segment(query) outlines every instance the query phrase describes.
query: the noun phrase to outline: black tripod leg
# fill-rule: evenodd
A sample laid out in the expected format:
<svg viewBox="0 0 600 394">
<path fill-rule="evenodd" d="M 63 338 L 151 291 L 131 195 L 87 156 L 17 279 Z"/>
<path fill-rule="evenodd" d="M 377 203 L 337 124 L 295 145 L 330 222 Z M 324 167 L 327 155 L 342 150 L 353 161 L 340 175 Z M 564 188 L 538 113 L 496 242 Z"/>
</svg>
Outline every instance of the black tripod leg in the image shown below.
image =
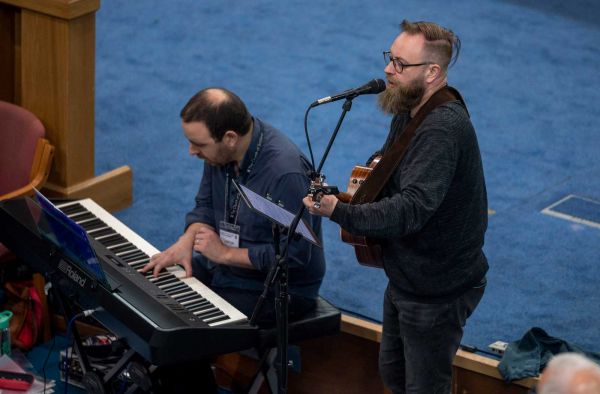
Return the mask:
<svg viewBox="0 0 600 394">
<path fill-rule="evenodd" d="M 278 339 L 278 360 L 277 364 L 278 374 L 278 394 L 286 394 L 288 386 L 288 353 L 287 349 L 288 343 L 288 316 L 289 296 L 287 290 L 288 281 L 287 280 L 287 264 L 280 276 L 280 281 L 278 287 L 278 294 L 276 300 L 276 308 Z"/>
<path fill-rule="evenodd" d="M 81 337 L 74 321 L 71 326 L 66 328 L 72 332 L 75 352 L 79 358 L 83 374 L 85 374 L 92 371 L 89 360 L 83 349 Z M 69 325 L 75 315 L 64 294 L 54 286 L 50 286 L 50 290 L 57 301 L 64 314 L 67 325 Z"/>
</svg>

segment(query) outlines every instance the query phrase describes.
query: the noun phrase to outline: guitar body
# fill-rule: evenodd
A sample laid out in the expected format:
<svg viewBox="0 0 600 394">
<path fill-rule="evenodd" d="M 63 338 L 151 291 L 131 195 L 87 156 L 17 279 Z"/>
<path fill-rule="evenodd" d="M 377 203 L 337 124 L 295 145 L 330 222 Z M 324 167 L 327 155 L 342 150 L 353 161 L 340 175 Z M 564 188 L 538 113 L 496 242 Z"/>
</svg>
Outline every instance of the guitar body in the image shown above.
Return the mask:
<svg viewBox="0 0 600 394">
<path fill-rule="evenodd" d="M 362 265 L 379 268 L 383 268 L 383 259 L 381 246 L 374 240 L 370 238 L 362 236 L 356 236 L 351 234 L 345 230 L 341 228 L 341 238 L 343 242 L 353 245 L 358 262 Z M 349 202 L 354 194 L 370 174 L 372 170 L 379 161 L 380 157 L 376 157 L 371 163 L 369 167 L 356 165 L 353 169 L 348 184 L 347 193 L 339 193 L 338 198 L 344 202 Z"/>
</svg>

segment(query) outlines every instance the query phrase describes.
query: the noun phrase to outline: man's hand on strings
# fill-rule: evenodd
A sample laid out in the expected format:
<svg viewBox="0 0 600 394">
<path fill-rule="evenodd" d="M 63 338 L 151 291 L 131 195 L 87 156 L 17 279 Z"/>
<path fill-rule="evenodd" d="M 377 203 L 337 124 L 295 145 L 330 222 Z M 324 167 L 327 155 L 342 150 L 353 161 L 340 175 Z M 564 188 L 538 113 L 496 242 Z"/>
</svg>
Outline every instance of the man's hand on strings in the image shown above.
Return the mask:
<svg viewBox="0 0 600 394">
<path fill-rule="evenodd" d="M 321 199 L 318 202 L 313 200 L 312 196 L 308 195 L 302 200 L 305 206 L 312 215 L 316 215 L 321 216 L 330 217 L 338 201 L 336 197 L 332 195 L 325 195 L 321 193 L 317 196 Z"/>
</svg>

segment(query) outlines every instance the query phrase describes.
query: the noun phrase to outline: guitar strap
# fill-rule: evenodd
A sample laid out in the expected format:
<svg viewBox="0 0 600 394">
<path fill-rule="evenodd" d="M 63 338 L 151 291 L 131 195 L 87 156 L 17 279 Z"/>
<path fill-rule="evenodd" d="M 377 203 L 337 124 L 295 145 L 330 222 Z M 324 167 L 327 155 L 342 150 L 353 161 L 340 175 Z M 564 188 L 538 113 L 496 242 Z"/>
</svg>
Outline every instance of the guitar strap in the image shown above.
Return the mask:
<svg viewBox="0 0 600 394">
<path fill-rule="evenodd" d="M 445 103 L 452 101 L 459 100 L 466 109 L 466 104 L 460 94 L 454 87 L 446 86 L 432 95 L 415 116 L 410 120 L 401 136 L 397 138 L 368 176 L 356 191 L 353 196 L 350 202 L 352 204 L 361 204 L 375 201 L 394 171 L 400 163 L 417 129 L 429 113 L 437 107 Z"/>
</svg>

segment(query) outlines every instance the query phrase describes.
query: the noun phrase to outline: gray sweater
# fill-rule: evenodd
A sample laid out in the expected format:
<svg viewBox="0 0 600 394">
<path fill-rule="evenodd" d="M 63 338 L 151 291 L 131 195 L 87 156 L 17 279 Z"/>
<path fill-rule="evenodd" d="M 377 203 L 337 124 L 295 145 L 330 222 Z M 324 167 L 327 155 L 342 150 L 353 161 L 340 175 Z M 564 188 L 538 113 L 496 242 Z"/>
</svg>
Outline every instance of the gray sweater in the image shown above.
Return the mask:
<svg viewBox="0 0 600 394">
<path fill-rule="evenodd" d="M 384 260 L 384 268 L 392 286 L 409 298 L 424 302 L 442 302 L 453 299 L 479 283 L 483 279 L 488 268 L 487 260 L 482 250 L 487 223 L 487 196 L 480 153 L 475 132 L 466 110 L 457 100 L 440 106 L 430 113 L 419 127 L 405 155 L 376 202 L 358 205 L 352 205 L 338 202 L 330 218 L 352 234 L 376 238 L 381 241 Z M 389 135 L 381 151 L 385 150 L 403 131 L 410 118 L 407 113 L 395 116 L 392 121 Z"/>
</svg>

